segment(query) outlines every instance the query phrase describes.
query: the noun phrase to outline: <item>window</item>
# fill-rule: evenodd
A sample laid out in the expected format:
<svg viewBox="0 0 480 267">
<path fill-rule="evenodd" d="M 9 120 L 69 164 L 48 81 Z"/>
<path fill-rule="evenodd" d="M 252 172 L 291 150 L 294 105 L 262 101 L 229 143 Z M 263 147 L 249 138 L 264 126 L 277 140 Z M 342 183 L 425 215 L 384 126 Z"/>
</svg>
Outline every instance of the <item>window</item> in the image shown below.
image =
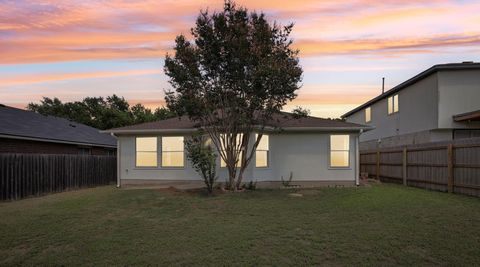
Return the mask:
<svg viewBox="0 0 480 267">
<path fill-rule="evenodd" d="M 242 140 L 243 136 L 242 134 L 238 134 L 236 138 L 236 143 L 237 147 L 238 147 Z M 238 159 L 236 166 L 237 167 L 241 167 L 242 155 L 242 153 L 240 153 Z M 221 167 L 226 167 L 226 163 L 222 157 L 220 155 L 220 161 L 221 159 L 220 166 Z M 226 139 L 225 138 L 225 134 L 221 134 L 221 139 L 220 137 L 221 142 L 223 142 L 222 140 Z"/>
<path fill-rule="evenodd" d="M 184 167 L 184 136 L 171 136 L 169 137 L 162 137 L 162 167 Z"/>
<path fill-rule="evenodd" d="M 365 109 L 365 122 L 367 122 L 367 123 L 371 121 L 371 107 L 369 107 Z"/>
<path fill-rule="evenodd" d="M 349 167 L 349 135 L 331 135 L 330 138 L 330 167 Z"/>
<path fill-rule="evenodd" d="M 256 167 L 268 167 L 269 155 L 269 136 L 264 134 L 261 139 L 258 145 L 255 153 L 256 163 Z M 257 133 L 256 138 L 258 138 L 258 134 Z"/>
<path fill-rule="evenodd" d="M 136 167 L 157 167 L 157 137 L 136 137 Z"/>
<path fill-rule="evenodd" d="M 388 97 L 388 114 L 392 114 L 395 113 L 399 111 L 399 107 L 398 94 Z"/>
</svg>

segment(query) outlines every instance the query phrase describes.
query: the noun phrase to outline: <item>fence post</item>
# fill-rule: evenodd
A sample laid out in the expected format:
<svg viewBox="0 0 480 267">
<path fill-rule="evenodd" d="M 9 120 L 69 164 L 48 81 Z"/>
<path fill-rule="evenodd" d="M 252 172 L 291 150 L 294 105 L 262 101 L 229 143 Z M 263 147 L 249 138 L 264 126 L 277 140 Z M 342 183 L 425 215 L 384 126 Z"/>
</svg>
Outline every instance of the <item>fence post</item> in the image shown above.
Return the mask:
<svg viewBox="0 0 480 267">
<path fill-rule="evenodd" d="M 453 144 L 448 144 L 447 149 L 447 156 L 448 180 L 448 191 L 449 193 L 453 193 L 454 185 L 454 173 L 453 150 Z"/>
<path fill-rule="evenodd" d="M 379 180 L 380 180 L 380 150 L 377 151 L 376 164 L 376 179 Z"/>
<path fill-rule="evenodd" d="M 403 185 L 407 186 L 407 149 L 408 148 L 404 147 L 403 152 L 402 167 Z"/>
</svg>

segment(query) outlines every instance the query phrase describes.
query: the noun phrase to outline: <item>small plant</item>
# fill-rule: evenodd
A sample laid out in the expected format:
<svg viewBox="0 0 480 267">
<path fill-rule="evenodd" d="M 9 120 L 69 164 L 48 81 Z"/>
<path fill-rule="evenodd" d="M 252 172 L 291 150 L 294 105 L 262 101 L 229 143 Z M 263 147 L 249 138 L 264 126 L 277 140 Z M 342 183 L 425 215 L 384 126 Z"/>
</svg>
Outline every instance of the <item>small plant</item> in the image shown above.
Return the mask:
<svg viewBox="0 0 480 267">
<path fill-rule="evenodd" d="M 212 194 L 213 192 L 214 185 L 217 179 L 216 172 L 216 159 L 217 157 L 211 145 L 207 141 L 206 137 L 200 133 L 192 136 L 190 139 L 186 140 L 185 145 L 187 156 L 195 170 L 201 175 L 203 179 L 209 194 Z"/>
<path fill-rule="evenodd" d="M 291 184 L 293 177 L 293 172 L 290 172 L 290 175 L 288 180 L 284 180 L 284 178 L 285 177 L 281 176 L 281 181 L 283 186 L 286 187 L 290 187 L 291 185 Z"/>
<path fill-rule="evenodd" d="M 231 184 L 229 180 L 230 179 L 226 179 L 224 185 L 224 189 L 227 190 L 230 188 L 231 188 Z"/>
<path fill-rule="evenodd" d="M 251 181 L 247 183 L 244 183 L 242 186 L 243 189 L 250 190 L 256 190 L 256 187 L 257 181 L 253 182 L 255 181 Z"/>
</svg>

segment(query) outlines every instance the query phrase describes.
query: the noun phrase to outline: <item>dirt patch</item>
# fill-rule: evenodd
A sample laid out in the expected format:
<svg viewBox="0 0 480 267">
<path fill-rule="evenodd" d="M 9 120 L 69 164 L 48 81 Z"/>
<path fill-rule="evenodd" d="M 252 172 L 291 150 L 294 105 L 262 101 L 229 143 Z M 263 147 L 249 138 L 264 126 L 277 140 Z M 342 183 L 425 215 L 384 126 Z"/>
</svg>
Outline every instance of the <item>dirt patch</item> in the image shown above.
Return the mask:
<svg viewBox="0 0 480 267">
<path fill-rule="evenodd" d="M 185 189 L 180 189 L 173 187 L 170 187 L 166 188 L 159 188 L 154 190 L 159 192 L 166 193 L 167 193 L 174 196 L 214 196 L 224 194 L 224 191 L 223 191 L 219 189 L 214 189 L 213 195 L 209 195 L 207 190 L 205 188 Z"/>
</svg>

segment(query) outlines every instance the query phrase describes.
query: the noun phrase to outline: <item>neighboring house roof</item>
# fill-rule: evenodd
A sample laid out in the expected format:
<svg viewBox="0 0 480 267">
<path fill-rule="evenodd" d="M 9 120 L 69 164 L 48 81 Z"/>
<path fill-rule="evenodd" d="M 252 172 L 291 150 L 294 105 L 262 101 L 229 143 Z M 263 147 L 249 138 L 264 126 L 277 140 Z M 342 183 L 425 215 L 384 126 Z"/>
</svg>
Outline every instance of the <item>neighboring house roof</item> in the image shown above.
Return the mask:
<svg viewBox="0 0 480 267">
<path fill-rule="evenodd" d="M 266 124 L 271 128 L 279 128 L 283 130 L 314 131 L 343 131 L 347 131 L 370 130 L 372 127 L 364 125 L 352 123 L 336 120 L 324 119 L 310 116 L 301 118 L 295 118 L 292 114 L 283 112 L 282 114 L 275 115 L 273 120 Z M 154 122 L 145 123 L 106 130 L 105 132 L 115 133 L 119 134 L 124 133 L 136 133 L 159 132 L 186 132 L 198 130 L 199 125 L 192 121 L 186 116 L 183 116 Z"/>
<path fill-rule="evenodd" d="M 52 116 L 46 116 L 33 112 L 6 106 L 0 104 L 0 137 L 6 138 L 23 139 L 60 143 L 64 143 L 93 146 L 109 147 L 116 148 L 116 139 L 108 134 L 100 133 L 98 129 L 82 124 L 70 121 L 66 119 Z"/>
<path fill-rule="evenodd" d="M 480 69 L 480 63 L 465 62 L 463 63 L 459 63 L 439 64 L 432 67 L 424 71 L 404 82 L 400 84 L 380 95 L 374 98 L 341 116 L 343 118 L 347 117 L 389 96 L 394 94 L 407 87 L 425 78 L 430 75 L 439 71 L 463 70 Z"/>
<path fill-rule="evenodd" d="M 476 111 L 469 112 L 455 115 L 453 117 L 454 121 L 458 122 L 467 121 L 480 121 L 480 110 L 476 110 Z"/>
</svg>

